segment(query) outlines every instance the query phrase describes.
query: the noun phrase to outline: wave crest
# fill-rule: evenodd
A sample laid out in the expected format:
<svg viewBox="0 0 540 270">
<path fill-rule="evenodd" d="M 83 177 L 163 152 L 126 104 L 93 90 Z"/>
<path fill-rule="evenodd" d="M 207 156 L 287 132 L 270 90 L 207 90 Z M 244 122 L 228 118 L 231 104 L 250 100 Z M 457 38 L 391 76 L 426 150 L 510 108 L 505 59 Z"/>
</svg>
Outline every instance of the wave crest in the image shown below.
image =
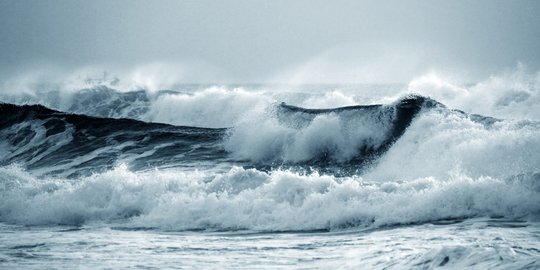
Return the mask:
<svg viewBox="0 0 540 270">
<path fill-rule="evenodd" d="M 257 115 L 231 129 L 229 138 L 226 143 L 226 147 L 236 158 L 247 159 L 257 162 L 287 162 L 330 163 L 335 162 L 339 163 L 350 162 L 360 165 L 366 161 L 379 156 L 385 151 L 404 133 L 406 129 L 421 110 L 443 105 L 433 100 L 419 96 L 408 96 L 388 105 L 351 106 L 332 109 L 308 109 L 287 105 L 283 103 L 264 115 Z"/>
</svg>

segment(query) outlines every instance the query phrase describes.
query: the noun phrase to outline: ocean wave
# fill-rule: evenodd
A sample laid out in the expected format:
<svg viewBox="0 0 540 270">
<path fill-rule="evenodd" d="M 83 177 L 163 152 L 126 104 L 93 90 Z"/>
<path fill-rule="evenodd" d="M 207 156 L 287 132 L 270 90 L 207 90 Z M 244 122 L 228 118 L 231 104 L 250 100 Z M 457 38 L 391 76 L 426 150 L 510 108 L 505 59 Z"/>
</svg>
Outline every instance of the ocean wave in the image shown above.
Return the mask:
<svg viewBox="0 0 540 270">
<path fill-rule="evenodd" d="M 225 133 L 224 129 L 215 129 L 188 127 L 179 127 L 170 125 L 150 123 L 129 119 L 102 118 L 58 112 L 39 105 L 20 106 L 9 104 L 0 104 L 0 154 L 0 165 L 17 163 L 39 175 L 51 174 L 75 177 L 111 169 L 119 162 L 127 162 L 133 170 L 165 166 L 190 166 L 196 161 L 199 165 L 202 161 L 209 160 L 213 163 L 221 161 L 226 155 L 220 142 Z"/>
<path fill-rule="evenodd" d="M 204 161 L 215 163 L 223 161 L 228 150 L 230 159 L 246 165 L 277 165 L 296 164 L 319 167 L 334 164 L 339 171 L 345 164 L 357 170 L 362 168 L 364 164 L 380 157 L 403 133 L 421 110 L 443 105 L 433 100 L 418 96 L 409 96 L 389 105 L 350 106 L 332 109 L 307 109 L 283 104 L 275 105 L 269 113 L 249 115 L 252 119 L 227 130 L 177 126 L 151 123 L 128 119 L 102 118 L 60 112 L 37 105 L 22 105 L 0 104 L 0 113 L 5 116 L 0 122 L 0 149 L 3 153 L 0 165 L 16 163 L 41 174 L 71 174 L 74 178 L 82 173 L 99 172 L 110 168 L 120 161 L 126 163 L 135 169 L 145 169 L 155 165 L 178 166 Z"/>
<path fill-rule="evenodd" d="M 204 162 L 215 164 L 226 160 L 241 165 L 263 167 L 298 165 L 304 169 L 314 166 L 321 171 L 343 174 L 369 173 L 387 178 L 396 176 L 413 178 L 446 175 L 459 168 L 474 176 L 497 176 L 538 171 L 540 147 L 539 122 L 531 121 L 502 120 L 449 109 L 437 101 L 422 96 L 408 95 L 390 104 L 340 107 L 333 109 L 309 109 L 283 104 L 274 104 L 263 111 L 247 114 L 230 129 L 217 129 L 176 126 L 144 122 L 130 119 L 100 118 L 59 112 L 37 105 L 20 106 L 7 104 L 0 105 L 0 111 L 4 116 L 0 122 L 1 152 L 0 165 L 17 163 L 39 174 L 59 174 L 76 176 L 110 169 L 116 164 L 122 162 L 137 170 L 155 167 L 182 166 Z M 403 166 L 414 169 L 403 171 Z"/>
<path fill-rule="evenodd" d="M 398 139 L 421 110 L 443 105 L 433 100 L 418 96 L 408 96 L 388 105 L 351 106 L 332 109 L 308 109 L 282 104 L 263 115 L 256 115 L 231 129 L 225 146 L 236 158 L 247 159 L 257 162 L 275 162 L 339 163 L 351 162 L 358 165 L 377 157 L 383 153 Z"/>
<path fill-rule="evenodd" d="M 234 123 L 229 129 L 174 126 L 129 119 L 103 118 L 60 112 L 37 105 L 20 106 L 1 103 L 0 134 L 0 221 L 21 224 L 82 224 L 102 222 L 131 227 L 151 227 L 175 230 L 234 230 L 243 229 L 269 231 L 329 230 L 353 227 L 370 228 L 474 217 L 537 218 L 540 212 L 540 121 L 500 119 L 453 110 L 428 97 L 409 95 L 381 105 L 352 106 L 335 108 L 306 108 L 278 103 L 271 99 L 241 90 L 214 89 L 196 93 L 161 93 L 162 116 L 155 110 L 152 117 L 166 119 L 181 105 L 192 111 L 220 95 L 215 104 L 200 111 L 203 117 L 188 113 L 178 118 L 179 123 L 200 118 L 202 123 L 224 110 L 230 110 L 212 124 Z M 337 170 L 353 168 L 354 173 L 327 173 L 334 166 Z M 148 110 L 136 117 L 149 116 L 153 100 L 148 99 Z M 228 109 L 238 100 L 244 100 L 245 105 Z M 118 116 L 127 112 L 125 107 L 112 114 Z M 177 121 L 172 118 L 163 122 Z"/>
<path fill-rule="evenodd" d="M 448 110 L 429 110 L 419 115 L 412 123 L 404 134 L 378 161 L 376 165 L 366 174 L 370 177 L 389 179 L 413 179 L 421 177 L 446 177 L 457 172 L 462 172 L 473 177 L 489 176 L 503 178 L 522 173 L 534 173 L 540 171 L 540 122 L 524 120 L 498 120 L 493 118 L 464 114 L 458 111 Z"/>
<path fill-rule="evenodd" d="M 458 177 L 442 179 L 431 177 L 402 181 L 375 181 L 357 177 L 337 177 L 314 174 L 306 175 L 280 170 L 269 173 L 236 167 L 225 173 L 202 171 L 189 172 L 174 170 L 141 172 L 137 173 L 131 171 L 124 166 L 120 166 L 111 171 L 82 178 L 76 181 L 54 178 L 38 179 L 18 167 L 0 167 L 0 221 L 27 225 L 54 224 L 78 225 L 99 222 L 118 224 L 127 227 L 148 227 L 169 230 L 235 230 L 244 229 L 265 231 L 332 230 L 352 227 L 369 228 L 429 222 L 446 219 L 459 219 L 472 217 L 537 218 L 540 213 L 540 174 L 525 174 L 505 179 L 486 177 L 474 178 L 464 175 Z"/>
</svg>

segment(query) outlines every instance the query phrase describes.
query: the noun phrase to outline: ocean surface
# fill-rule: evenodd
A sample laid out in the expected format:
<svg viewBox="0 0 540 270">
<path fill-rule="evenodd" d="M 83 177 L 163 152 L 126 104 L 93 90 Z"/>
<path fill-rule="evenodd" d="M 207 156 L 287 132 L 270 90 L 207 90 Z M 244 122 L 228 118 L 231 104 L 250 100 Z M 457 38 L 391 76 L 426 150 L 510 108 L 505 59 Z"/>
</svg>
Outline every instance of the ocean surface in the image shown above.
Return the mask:
<svg viewBox="0 0 540 270">
<path fill-rule="evenodd" d="M 23 91 L 0 92 L 0 269 L 82 269 L 125 268 L 144 269 L 167 268 L 192 269 L 314 268 L 367 269 L 540 269 L 540 73 L 494 77 L 473 84 L 456 85 L 427 76 L 403 85 L 180 85 L 163 90 L 121 89 L 112 82 L 92 82 L 76 88 L 37 84 Z"/>
</svg>

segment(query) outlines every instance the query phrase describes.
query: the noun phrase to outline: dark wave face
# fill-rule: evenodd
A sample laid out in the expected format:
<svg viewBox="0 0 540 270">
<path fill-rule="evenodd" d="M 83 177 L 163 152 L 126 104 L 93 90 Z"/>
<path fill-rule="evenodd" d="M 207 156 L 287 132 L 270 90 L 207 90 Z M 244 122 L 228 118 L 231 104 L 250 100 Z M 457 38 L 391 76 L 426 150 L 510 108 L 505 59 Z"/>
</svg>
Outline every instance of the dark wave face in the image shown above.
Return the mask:
<svg viewBox="0 0 540 270">
<path fill-rule="evenodd" d="M 269 113 L 274 116 L 270 120 L 256 121 L 233 128 L 227 141 L 226 148 L 237 159 L 249 160 L 253 164 L 260 169 L 266 168 L 270 170 L 274 167 L 293 164 L 295 168 L 337 175 L 353 175 L 361 172 L 375 162 L 401 137 L 412 122 L 421 112 L 435 107 L 444 108 L 442 104 L 428 98 L 420 96 L 408 96 L 391 104 L 383 105 L 352 106 L 329 109 L 308 109 L 289 105 L 282 103 Z"/>
<path fill-rule="evenodd" d="M 352 106 L 332 109 L 307 109 L 284 104 L 277 106 L 275 116 L 280 124 L 288 132 L 276 133 L 274 141 L 286 136 L 285 145 L 264 145 L 268 142 L 261 141 L 258 146 L 252 147 L 249 142 L 261 136 L 265 131 L 256 126 L 249 127 L 252 135 L 246 135 L 241 132 L 244 127 L 225 129 L 188 127 L 151 123 L 130 119 L 101 118 L 67 113 L 49 109 L 40 105 L 24 105 L 0 104 L 0 136 L 2 156 L 0 165 L 19 164 L 42 175 L 57 174 L 73 177 L 111 169 L 120 163 L 126 163 L 132 170 L 143 170 L 156 167 L 192 167 L 217 166 L 226 161 L 244 166 L 270 169 L 276 166 L 287 166 L 300 169 L 315 168 L 321 172 L 345 171 L 352 174 L 384 154 L 404 133 L 413 120 L 422 110 L 443 105 L 431 99 L 419 96 L 411 96 L 389 105 Z M 339 122 L 340 138 L 328 137 L 325 133 L 332 131 L 325 127 L 310 136 L 314 142 L 303 145 L 297 137 L 305 135 L 317 126 L 320 117 L 329 117 Z M 299 158 L 289 156 L 285 149 L 293 149 Z M 237 153 L 246 147 L 250 148 L 242 156 Z M 245 136 L 240 138 L 239 145 L 235 145 L 238 136 Z"/>
<path fill-rule="evenodd" d="M 445 107 L 442 104 L 427 97 L 417 96 L 413 95 L 402 99 L 394 104 L 388 105 L 365 105 L 351 106 L 329 109 L 309 109 L 288 105 L 282 102 L 277 111 L 279 121 L 283 124 L 296 129 L 303 129 L 310 125 L 317 116 L 324 115 L 337 115 L 344 124 L 358 127 L 363 125 L 371 128 L 375 127 L 379 129 L 376 133 L 378 138 L 368 136 L 354 138 L 364 142 L 358 149 L 357 153 L 348 161 L 356 163 L 367 158 L 376 157 L 388 150 L 394 142 L 402 136 L 406 129 L 421 110 L 436 107 Z M 326 163 L 333 154 L 324 152 L 317 158 Z M 370 135 L 374 133 L 367 133 Z"/>
<path fill-rule="evenodd" d="M 70 177 L 106 170 L 114 167 L 118 161 L 128 162 L 130 167 L 137 170 L 154 167 L 178 165 L 187 166 L 200 166 L 201 162 L 208 161 L 216 162 L 224 158 L 226 154 L 220 143 L 224 133 L 224 129 L 181 127 L 163 124 L 147 123 L 138 120 L 102 118 L 65 113 L 49 109 L 40 105 L 28 105 L 20 106 L 8 104 L 0 104 L 0 136 L 2 156 L 0 165 L 18 163 L 29 169 L 44 173 L 66 174 Z"/>
</svg>

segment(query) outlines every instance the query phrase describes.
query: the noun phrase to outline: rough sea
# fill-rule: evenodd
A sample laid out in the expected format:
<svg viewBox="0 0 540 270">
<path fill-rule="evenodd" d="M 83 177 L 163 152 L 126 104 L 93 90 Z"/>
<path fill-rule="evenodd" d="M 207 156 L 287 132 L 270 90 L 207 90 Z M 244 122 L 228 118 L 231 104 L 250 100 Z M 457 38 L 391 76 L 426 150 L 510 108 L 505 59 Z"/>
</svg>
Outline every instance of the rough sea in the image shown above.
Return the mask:
<svg viewBox="0 0 540 270">
<path fill-rule="evenodd" d="M 204 269 L 295 269 L 328 268 L 351 269 L 540 269 L 540 73 L 516 72 L 470 84 L 455 85 L 429 75 L 403 85 L 178 85 L 169 89 L 121 89 L 113 82 L 91 82 L 76 88 L 36 85 L 26 91 L 3 92 L 0 97 L 0 269 L 153 269 L 157 268 Z"/>
</svg>

